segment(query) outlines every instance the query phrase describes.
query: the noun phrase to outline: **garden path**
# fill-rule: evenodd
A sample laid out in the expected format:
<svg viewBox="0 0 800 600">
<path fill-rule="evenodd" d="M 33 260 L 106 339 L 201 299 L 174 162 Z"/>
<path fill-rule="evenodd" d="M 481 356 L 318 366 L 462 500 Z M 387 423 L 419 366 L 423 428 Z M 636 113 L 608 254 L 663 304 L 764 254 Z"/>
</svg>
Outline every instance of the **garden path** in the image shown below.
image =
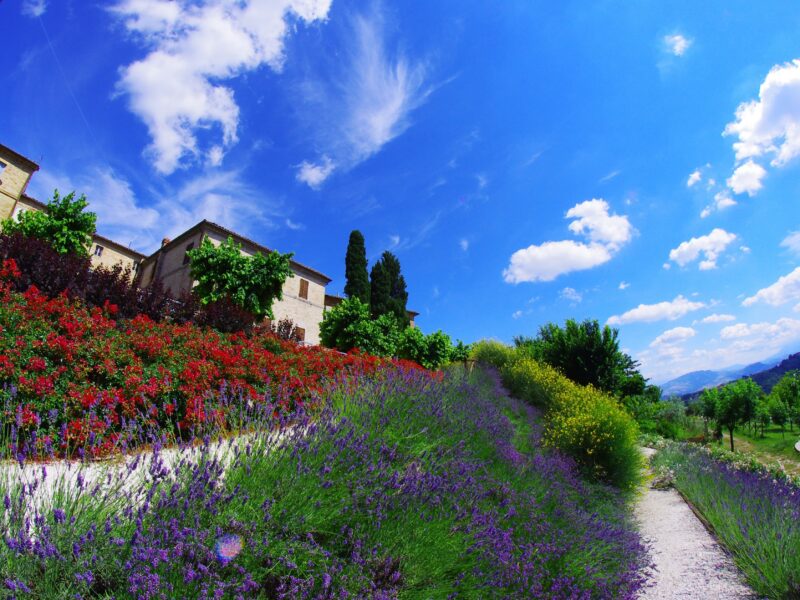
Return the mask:
<svg viewBox="0 0 800 600">
<path fill-rule="evenodd" d="M 729 557 L 675 489 L 654 489 L 647 485 L 642 491 L 635 508 L 635 514 L 642 536 L 649 545 L 654 567 L 651 577 L 651 586 L 645 589 L 640 596 L 643 600 L 666 600 L 720 598 L 733 600 L 742 599 L 753 599 L 758 597 L 744 583 L 743 577 Z M 644 447 L 643 452 L 649 458 L 656 451 Z"/>
</svg>

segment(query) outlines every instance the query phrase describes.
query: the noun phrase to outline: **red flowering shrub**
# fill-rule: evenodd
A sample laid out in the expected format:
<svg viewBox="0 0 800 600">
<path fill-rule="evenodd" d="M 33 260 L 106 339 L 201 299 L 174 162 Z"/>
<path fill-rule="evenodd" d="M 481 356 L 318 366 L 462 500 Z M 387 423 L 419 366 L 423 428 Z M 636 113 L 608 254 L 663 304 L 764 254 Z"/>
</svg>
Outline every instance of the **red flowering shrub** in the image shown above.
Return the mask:
<svg viewBox="0 0 800 600">
<path fill-rule="evenodd" d="M 116 322 L 112 317 L 118 309 L 111 302 L 91 309 L 64 294 L 50 299 L 33 286 L 21 294 L 11 289 L 10 281 L 17 277 L 12 261 L 5 260 L 0 271 L 0 421 L 7 430 L 13 427 L 18 440 L 35 441 L 43 450 L 67 453 L 85 445 L 93 452 L 110 451 L 121 435 L 136 427 L 183 437 L 212 428 L 234 428 L 231 416 L 243 407 L 265 406 L 277 417 L 318 398 L 326 381 L 354 370 L 371 373 L 390 362 L 367 355 L 339 353 L 318 347 L 302 347 L 280 339 L 264 327 L 250 333 L 222 333 L 187 323 L 158 323 L 144 315 Z"/>
</svg>

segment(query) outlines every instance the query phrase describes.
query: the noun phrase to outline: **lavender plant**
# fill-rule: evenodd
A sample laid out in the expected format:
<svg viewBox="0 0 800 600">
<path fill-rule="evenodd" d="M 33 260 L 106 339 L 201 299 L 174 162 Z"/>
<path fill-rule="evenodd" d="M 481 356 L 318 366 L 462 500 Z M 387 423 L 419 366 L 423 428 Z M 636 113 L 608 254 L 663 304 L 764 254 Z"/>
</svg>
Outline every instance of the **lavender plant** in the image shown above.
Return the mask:
<svg viewBox="0 0 800 600">
<path fill-rule="evenodd" d="M 300 411 L 275 423 L 269 404 L 242 410 L 241 435 L 221 437 L 205 431 L 203 438 L 180 447 L 163 448 L 164 439 L 152 438 L 152 452 L 129 457 L 121 464 L 40 465 L 27 463 L 22 455 L 0 466 L 0 495 L 5 503 L 0 515 L 0 598 L 634 598 L 643 584 L 646 550 L 631 524 L 620 491 L 582 480 L 573 461 L 556 452 L 543 451 L 537 410 L 506 396 L 495 373 L 452 371 L 441 382 L 425 373 L 392 368 L 372 377 L 349 377 L 333 382 L 314 415 Z M 219 402 L 237 403 L 223 388 Z"/>
<path fill-rule="evenodd" d="M 669 442 L 653 458 L 654 467 L 670 468 L 674 474 L 674 484 L 697 508 L 705 517 L 744 573 L 753 589 L 761 595 L 776 599 L 800 599 L 800 489 L 789 479 L 776 477 L 764 469 L 742 468 L 733 463 L 716 460 L 708 449 L 693 445 Z"/>
</svg>

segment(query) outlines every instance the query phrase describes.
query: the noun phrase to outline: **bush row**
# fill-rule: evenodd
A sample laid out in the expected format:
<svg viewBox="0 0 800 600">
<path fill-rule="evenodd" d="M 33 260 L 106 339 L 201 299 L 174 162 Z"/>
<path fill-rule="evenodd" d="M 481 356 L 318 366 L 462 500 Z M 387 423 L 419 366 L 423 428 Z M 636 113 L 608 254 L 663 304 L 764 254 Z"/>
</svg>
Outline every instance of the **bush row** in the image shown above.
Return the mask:
<svg viewBox="0 0 800 600">
<path fill-rule="evenodd" d="M 49 298 L 53 298 L 64 293 L 90 307 L 113 307 L 109 315 L 115 319 L 131 319 L 142 314 L 157 322 L 168 320 L 175 323 L 193 322 L 227 332 L 249 330 L 257 320 L 253 315 L 226 299 L 203 306 L 191 293 L 176 298 L 157 280 L 143 290 L 138 287 L 130 271 L 119 266 L 91 268 L 91 260 L 85 256 L 58 253 L 47 242 L 17 233 L 11 235 L 0 235 L 0 261 L 14 259 L 19 275 L 10 281 L 15 291 L 24 292 L 32 285 Z"/>
<path fill-rule="evenodd" d="M 512 394 L 544 410 L 545 418 L 544 437 L 546 444 L 569 455 L 588 473 L 596 478 L 610 482 L 622 488 L 632 488 L 640 479 L 642 461 L 637 443 L 638 429 L 635 421 L 614 398 L 590 386 L 582 386 L 574 383 L 553 368 L 521 355 L 514 350 L 497 342 L 478 342 L 473 349 L 473 358 L 499 366 L 504 383 Z"/>
</svg>

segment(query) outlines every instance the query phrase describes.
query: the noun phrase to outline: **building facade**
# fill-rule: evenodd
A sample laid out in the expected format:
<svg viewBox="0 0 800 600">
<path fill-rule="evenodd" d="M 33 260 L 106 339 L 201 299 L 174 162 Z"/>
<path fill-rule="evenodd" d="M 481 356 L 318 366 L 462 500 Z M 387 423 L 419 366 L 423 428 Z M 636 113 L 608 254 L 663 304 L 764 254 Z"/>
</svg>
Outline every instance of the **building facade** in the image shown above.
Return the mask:
<svg viewBox="0 0 800 600">
<path fill-rule="evenodd" d="M 214 245 L 220 245 L 229 237 L 239 244 L 244 255 L 252 256 L 258 253 L 267 254 L 271 250 L 220 225 L 204 220 L 172 240 L 164 239 L 161 248 L 143 260 L 140 267 L 139 282 L 142 287 L 148 287 L 158 278 L 176 297 L 190 291 L 194 284 L 190 274 L 188 251 L 198 247 L 206 237 Z M 292 260 L 290 264 L 292 273 L 283 285 L 282 298 L 273 304 L 273 312 L 276 320 L 289 319 L 294 323 L 301 340 L 311 344 L 319 344 L 319 325 L 322 320 L 325 307 L 325 289 L 331 279 L 317 270 Z"/>
</svg>

